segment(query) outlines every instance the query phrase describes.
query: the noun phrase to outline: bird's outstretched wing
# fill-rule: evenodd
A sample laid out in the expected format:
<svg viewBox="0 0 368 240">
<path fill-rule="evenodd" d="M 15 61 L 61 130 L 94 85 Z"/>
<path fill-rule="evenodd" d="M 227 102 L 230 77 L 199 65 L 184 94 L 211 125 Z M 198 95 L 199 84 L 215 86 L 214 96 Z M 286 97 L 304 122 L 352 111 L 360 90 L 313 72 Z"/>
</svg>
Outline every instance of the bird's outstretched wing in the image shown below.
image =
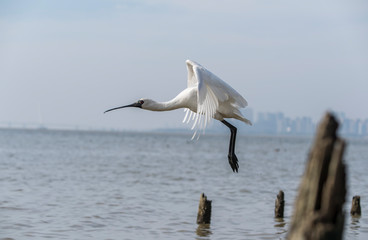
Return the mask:
<svg viewBox="0 0 368 240">
<path fill-rule="evenodd" d="M 229 101 L 230 104 L 234 105 L 234 107 L 243 108 L 247 106 L 246 100 L 235 90 L 229 85 L 214 74 L 199 64 L 190 60 L 186 61 L 188 72 L 188 88 L 193 87 L 197 87 L 197 113 L 194 115 L 188 108 L 184 121 L 190 121 L 191 117 L 194 121 L 192 129 L 197 129 L 193 137 L 194 137 L 198 129 L 202 129 L 204 131 L 205 128 L 214 116 L 217 110 L 220 103 L 224 102 Z M 191 112 L 189 118 L 187 118 L 189 112 Z"/>
</svg>

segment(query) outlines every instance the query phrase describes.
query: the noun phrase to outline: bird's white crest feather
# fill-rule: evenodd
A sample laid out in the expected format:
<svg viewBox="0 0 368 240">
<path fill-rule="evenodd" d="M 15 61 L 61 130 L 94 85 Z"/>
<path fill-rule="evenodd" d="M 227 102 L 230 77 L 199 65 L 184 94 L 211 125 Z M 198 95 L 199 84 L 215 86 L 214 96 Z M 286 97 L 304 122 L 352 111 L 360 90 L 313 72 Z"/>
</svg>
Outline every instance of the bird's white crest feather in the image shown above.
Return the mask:
<svg viewBox="0 0 368 240">
<path fill-rule="evenodd" d="M 188 88 L 197 87 L 197 113 L 193 113 L 191 110 L 187 109 L 183 122 L 187 121 L 187 123 L 190 121 L 192 114 L 194 122 L 191 128 L 195 130 L 192 140 L 196 135 L 198 130 L 202 130 L 203 134 L 206 127 L 213 117 L 218 109 L 220 103 L 228 101 L 234 106 L 242 108 L 247 106 L 246 100 L 235 90 L 229 85 L 214 74 L 199 64 L 191 60 L 187 60 L 188 79 L 187 82 Z"/>
</svg>

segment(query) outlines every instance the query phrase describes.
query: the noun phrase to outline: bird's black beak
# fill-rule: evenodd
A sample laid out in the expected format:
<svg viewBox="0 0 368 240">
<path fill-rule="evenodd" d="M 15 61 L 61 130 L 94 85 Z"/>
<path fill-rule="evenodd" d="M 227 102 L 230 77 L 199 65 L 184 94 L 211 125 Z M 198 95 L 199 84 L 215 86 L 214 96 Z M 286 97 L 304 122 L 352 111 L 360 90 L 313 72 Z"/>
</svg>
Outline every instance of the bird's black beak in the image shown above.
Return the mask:
<svg viewBox="0 0 368 240">
<path fill-rule="evenodd" d="M 105 111 L 104 113 L 108 113 L 107 112 L 123 108 L 130 107 L 137 107 L 141 108 L 142 106 L 142 104 L 138 102 L 128 105 L 118 107 L 110 109 Z"/>
</svg>

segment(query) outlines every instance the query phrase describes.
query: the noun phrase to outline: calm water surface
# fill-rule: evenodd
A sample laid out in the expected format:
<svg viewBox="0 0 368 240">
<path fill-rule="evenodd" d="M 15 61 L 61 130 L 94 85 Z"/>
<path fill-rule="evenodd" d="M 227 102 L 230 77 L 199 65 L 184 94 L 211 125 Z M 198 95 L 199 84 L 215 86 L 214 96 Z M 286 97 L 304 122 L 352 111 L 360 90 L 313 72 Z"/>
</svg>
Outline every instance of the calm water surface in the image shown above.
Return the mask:
<svg viewBox="0 0 368 240">
<path fill-rule="evenodd" d="M 191 135 L 147 133 L 122 133 L 32 130 L 0 130 L 0 239 L 183 239 L 285 239 L 289 225 L 293 202 L 311 142 L 311 138 L 283 137 L 239 137 L 236 150 L 240 165 L 239 173 L 234 175 L 227 162 L 228 136 L 203 135 L 198 141 L 190 141 Z M 368 194 L 368 147 L 367 140 L 350 140 L 344 159 L 348 165 L 348 193 L 346 206 L 347 214 L 345 228 L 345 239 L 368 239 L 368 214 L 367 210 Z M 196 219 L 199 197 L 203 191 L 212 202 L 212 222 L 210 226 L 197 226 Z M 285 192 L 285 218 L 280 220 L 274 219 L 274 201 L 280 188 Z M 351 218 L 348 213 L 352 196 L 357 194 L 361 195 L 362 218 Z"/>
</svg>

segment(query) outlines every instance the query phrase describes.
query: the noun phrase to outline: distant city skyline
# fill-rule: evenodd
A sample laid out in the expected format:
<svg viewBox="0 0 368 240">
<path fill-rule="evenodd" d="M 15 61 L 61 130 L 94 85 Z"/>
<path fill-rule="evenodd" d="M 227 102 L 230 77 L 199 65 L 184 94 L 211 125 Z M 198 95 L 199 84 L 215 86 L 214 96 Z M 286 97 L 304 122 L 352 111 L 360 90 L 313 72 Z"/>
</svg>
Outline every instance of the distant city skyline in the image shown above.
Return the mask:
<svg viewBox="0 0 368 240">
<path fill-rule="evenodd" d="M 310 116 L 302 116 L 294 118 L 288 117 L 282 112 L 257 112 L 257 118 L 254 122 L 254 129 L 243 128 L 244 131 L 252 133 L 260 133 L 280 135 L 312 135 L 315 131 L 318 124 L 320 120 L 314 122 Z M 337 119 L 339 123 L 339 133 L 346 136 L 368 136 L 368 119 L 356 119 L 348 117 L 344 112 L 337 112 L 331 111 Z M 251 116 L 254 116 L 251 109 L 247 113 Z"/>
</svg>

